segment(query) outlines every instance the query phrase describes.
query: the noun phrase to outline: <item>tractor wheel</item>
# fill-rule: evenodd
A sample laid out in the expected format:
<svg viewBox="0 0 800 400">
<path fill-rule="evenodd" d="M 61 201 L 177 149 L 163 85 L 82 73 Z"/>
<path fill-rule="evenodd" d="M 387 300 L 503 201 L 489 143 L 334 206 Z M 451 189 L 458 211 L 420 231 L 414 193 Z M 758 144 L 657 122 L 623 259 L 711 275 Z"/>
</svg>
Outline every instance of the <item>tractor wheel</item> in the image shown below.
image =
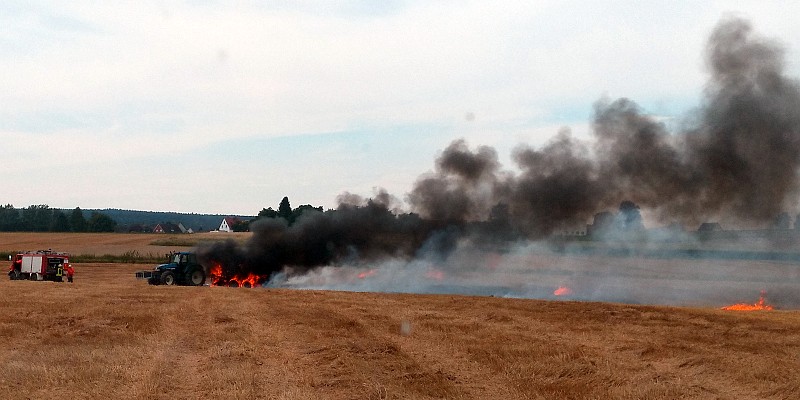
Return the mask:
<svg viewBox="0 0 800 400">
<path fill-rule="evenodd" d="M 205 272 L 201 269 L 197 268 L 192 271 L 186 275 L 186 284 L 192 286 L 199 286 L 204 284 L 205 280 Z"/>
<path fill-rule="evenodd" d="M 176 282 L 174 272 L 170 271 L 164 271 L 161 275 L 160 279 L 162 284 L 167 285 L 174 285 Z"/>
</svg>

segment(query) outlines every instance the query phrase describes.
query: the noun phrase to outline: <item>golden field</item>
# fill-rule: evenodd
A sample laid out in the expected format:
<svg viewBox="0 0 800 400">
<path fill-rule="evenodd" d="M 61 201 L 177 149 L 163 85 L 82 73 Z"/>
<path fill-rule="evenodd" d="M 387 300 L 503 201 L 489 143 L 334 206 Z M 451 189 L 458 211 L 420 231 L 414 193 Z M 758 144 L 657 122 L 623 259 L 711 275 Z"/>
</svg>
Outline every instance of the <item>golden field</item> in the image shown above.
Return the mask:
<svg viewBox="0 0 800 400">
<path fill-rule="evenodd" d="M 132 264 L 77 264 L 75 284 L 0 280 L 0 398 L 17 399 L 128 399 L 546 399 L 800 399 L 800 313 L 796 311 L 732 312 L 711 308 L 691 308 L 442 295 L 423 295 L 272 289 L 150 286 L 133 278 L 134 271 L 152 266 Z M 106 251 L 102 243 L 112 246 L 150 246 L 144 235 L 114 235 L 88 243 L 84 234 L 52 234 L 46 247 L 70 252 Z M 0 250 L 17 248 L 9 237 L 0 235 Z M 26 242 L 22 248 L 40 248 L 42 243 Z M 159 246 L 160 254 L 172 248 Z"/>
<path fill-rule="evenodd" d="M 188 235 L 155 234 L 83 233 L 0 232 L 0 252 L 25 251 L 45 250 L 49 249 L 69 253 L 73 255 L 101 255 L 105 254 L 118 255 L 130 252 L 136 252 L 143 255 L 150 254 L 160 256 L 174 250 L 185 250 L 202 241 L 215 241 L 229 239 L 240 241 L 249 238 L 250 233 L 243 233 L 207 232 Z M 178 246 L 166 246 L 162 244 L 178 243 Z"/>
</svg>

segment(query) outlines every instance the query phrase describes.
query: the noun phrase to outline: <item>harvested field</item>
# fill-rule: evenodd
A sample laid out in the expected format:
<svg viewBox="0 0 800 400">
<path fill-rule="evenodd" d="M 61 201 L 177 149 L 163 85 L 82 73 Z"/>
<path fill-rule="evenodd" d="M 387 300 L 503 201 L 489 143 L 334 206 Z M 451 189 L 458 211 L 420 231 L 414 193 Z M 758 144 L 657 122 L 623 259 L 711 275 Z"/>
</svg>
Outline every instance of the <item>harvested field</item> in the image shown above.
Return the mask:
<svg viewBox="0 0 800 400">
<path fill-rule="evenodd" d="M 198 233 L 189 235 L 151 234 L 89 233 L 72 233 L 0 232 L 0 252 L 6 252 L 51 249 L 57 251 L 67 252 L 73 255 L 118 255 L 133 252 L 144 255 L 150 254 L 159 256 L 174 250 L 186 250 L 203 241 L 215 241 L 233 239 L 239 241 L 246 240 L 251 233 L 232 233 L 214 232 Z"/>
<path fill-rule="evenodd" d="M 547 399 L 800 398 L 800 311 L 788 311 L 796 284 L 794 264 L 743 261 L 707 262 L 571 257 L 566 268 L 557 258 L 506 257 L 503 287 L 512 287 L 511 281 L 548 292 L 569 275 L 575 298 L 583 291 L 578 277 L 590 278 L 600 271 L 615 271 L 618 285 L 641 285 L 641 279 L 694 292 L 719 281 L 730 289 L 767 287 L 780 310 L 752 312 L 588 302 L 507 299 L 485 296 L 425 295 L 282 289 L 150 286 L 133 278 L 133 271 L 152 267 L 144 264 L 76 264 L 76 284 L 0 280 L 0 398 L 22 399 L 87 398 L 194 399 L 198 398 L 269 399 L 414 399 L 459 398 Z M 185 247 L 152 244 L 194 240 L 245 239 L 246 235 L 208 234 L 171 236 L 132 234 L 0 234 L 0 249 L 47 248 L 79 254 L 156 251 L 160 254 Z M 474 274 L 460 282 L 481 283 L 481 276 Z"/>
<path fill-rule="evenodd" d="M 729 312 L 716 309 L 658 307 L 584 302 L 567 302 L 442 295 L 414 295 L 278 289 L 248 289 L 209 287 L 154 287 L 133 279 L 133 271 L 150 266 L 126 264 L 77 264 L 76 284 L 0 280 L 0 392 L 5 399 L 88 398 L 188 399 L 207 398 L 246 399 L 428 399 L 440 398 L 495 399 L 727 399 L 764 398 L 787 399 L 800 397 L 800 313 L 795 311 Z"/>
</svg>

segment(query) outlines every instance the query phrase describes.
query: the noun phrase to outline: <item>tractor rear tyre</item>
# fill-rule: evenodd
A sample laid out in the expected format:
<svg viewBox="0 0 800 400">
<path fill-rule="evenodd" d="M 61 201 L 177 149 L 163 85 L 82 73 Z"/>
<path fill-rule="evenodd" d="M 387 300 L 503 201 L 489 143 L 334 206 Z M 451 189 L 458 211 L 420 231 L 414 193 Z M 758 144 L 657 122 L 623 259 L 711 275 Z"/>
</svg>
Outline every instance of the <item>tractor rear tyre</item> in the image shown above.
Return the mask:
<svg viewBox="0 0 800 400">
<path fill-rule="evenodd" d="M 162 284 L 167 285 L 174 285 L 176 282 L 176 280 L 174 272 L 170 271 L 164 271 L 161 275 L 161 276 L 160 280 Z"/>
<path fill-rule="evenodd" d="M 192 271 L 186 275 L 186 284 L 190 286 L 199 286 L 205 284 L 205 272 L 201 269 L 197 268 Z"/>
</svg>

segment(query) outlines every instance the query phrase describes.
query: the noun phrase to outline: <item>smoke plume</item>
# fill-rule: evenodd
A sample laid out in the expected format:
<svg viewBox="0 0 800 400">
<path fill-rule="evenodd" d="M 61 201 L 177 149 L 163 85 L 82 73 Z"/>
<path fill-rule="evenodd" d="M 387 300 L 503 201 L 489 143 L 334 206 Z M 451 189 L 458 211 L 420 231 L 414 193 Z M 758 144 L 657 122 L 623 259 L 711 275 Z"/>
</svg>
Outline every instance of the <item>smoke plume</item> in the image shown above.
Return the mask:
<svg viewBox="0 0 800 400">
<path fill-rule="evenodd" d="M 573 139 L 568 129 L 562 129 L 549 143 L 538 149 L 522 144 L 511 154 L 519 172 L 504 171 L 493 148 L 482 145 L 472 150 L 464 140 L 455 140 L 439 155 L 433 172 L 420 176 L 406 199 L 413 213 L 399 214 L 390 210 L 391 196 L 384 192 L 369 201 L 346 193 L 336 211 L 305 214 L 292 226 L 273 218 L 252 223 L 253 238 L 246 244 L 222 243 L 201 247 L 200 252 L 208 260 L 224 264 L 228 274 L 247 272 L 272 276 L 280 272 L 299 276 L 319 267 L 343 265 L 365 268 L 378 260 L 424 260 L 434 256 L 444 259 L 464 241 L 480 244 L 543 238 L 561 230 L 584 225 L 597 212 L 614 208 L 624 201 L 633 202 L 665 223 L 676 222 L 691 226 L 710 218 L 725 217 L 748 223 L 762 223 L 797 205 L 800 152 L 800 88 L 795 80 L 784 76 L 784 52 L 775 42 L 755 35 L 749 22 L 739 19 L 725 19 L 718 24 L 707 42 L 706 55 L 710 76 L 701 105 L 683 121 L 681 130 L 673 132 L 629 99 L 602 100 L 595 103 L 591 142 Z"/>
<path fill-rule="evenodd" d="M 521 145 L 512 154 L 521 172 L 517 177 L 500 171 L 494 150 L 485 146 L 472 153 L 463 141 L 457 141 L 445 150 L 438 162 L 436 174 L 420 180 L 409 197 L 417 212 L 427 218 L 484 218 L 495 204 L 506 204 L 517 228 L 530 236 L 541 237 L 563 228 L 583 223 L 598 210 L 612 208 L 627 199 L 655 212 L 662 221 L 694 225 L 708 218 L 724 217 L 752 223 L 765 222 L 787 209 L 795 209 L 798 190 L 798 165 L 800 161 L 800 92 L 797 81 L 783 75 L 783 50 L 773 42 L 756 36 L 748 22 L 738 19 L 721 21 L 711 36 L 706 49 L 710 76 L 703 103 L 685 123 L 686 128 L 679 132 L 669 132 L 663 123 L 647 115 L 631 100 L 600 101 L 595 105 L 591 144 L 575 141 L 566 128 L 540 150 Z"/>
</svg>

